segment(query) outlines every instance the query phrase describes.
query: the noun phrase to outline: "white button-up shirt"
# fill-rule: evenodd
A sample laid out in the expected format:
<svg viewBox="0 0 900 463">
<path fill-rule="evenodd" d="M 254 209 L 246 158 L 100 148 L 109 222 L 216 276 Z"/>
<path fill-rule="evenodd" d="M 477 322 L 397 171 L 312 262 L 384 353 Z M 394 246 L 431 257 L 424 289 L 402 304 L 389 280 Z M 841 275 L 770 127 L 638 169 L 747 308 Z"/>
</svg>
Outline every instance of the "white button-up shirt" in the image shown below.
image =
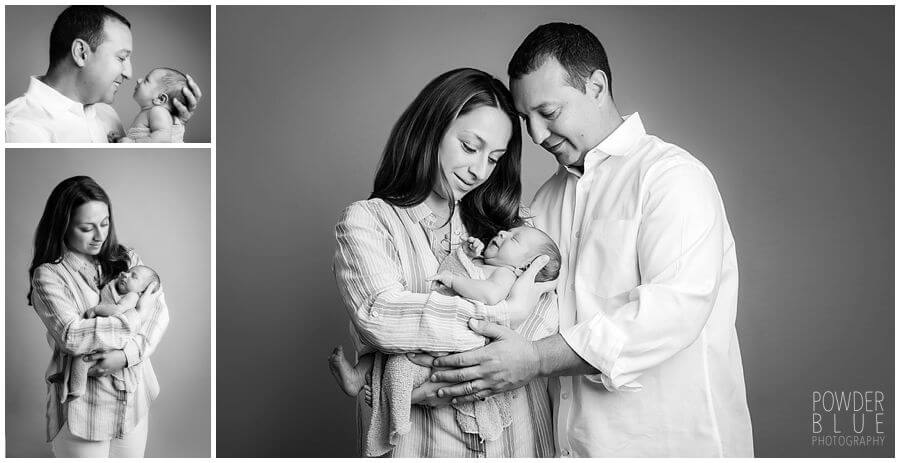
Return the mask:
<svg viewBox="0 0 900 463">
<path fill-rule="evenodd" d="M 638 114 L 633 114 L 586 156 L 583 174 L 563 167 L 540 188 L 532 207 L 536 225 L 556 240 L 564 257 L 558 290 L 560 334 L 577 354 L 601 372 L 596 375 L 561 377 L 555 403 L 558 449 L 561 456 L 594 457 L 629 456 L 752 456 L 752 434 L 735 323 L 738 291 L 738 271 L 734 243 L 717 186 L 709 170 L 685 150 L 647 134 Z"/>
<path fill-rule="evenodd" d="M 103 103 L 84 105 L 67 97 L 32 75 L 28 89 L 23 96 L 15 99 L 6 105 L 5 112 L 6 119 L 5 126 L 6 141 L 10 143 L 107 143 L 110 137 L 118 138 L 124 136 L 123 126 L 113 107 Z"/>
</svg>

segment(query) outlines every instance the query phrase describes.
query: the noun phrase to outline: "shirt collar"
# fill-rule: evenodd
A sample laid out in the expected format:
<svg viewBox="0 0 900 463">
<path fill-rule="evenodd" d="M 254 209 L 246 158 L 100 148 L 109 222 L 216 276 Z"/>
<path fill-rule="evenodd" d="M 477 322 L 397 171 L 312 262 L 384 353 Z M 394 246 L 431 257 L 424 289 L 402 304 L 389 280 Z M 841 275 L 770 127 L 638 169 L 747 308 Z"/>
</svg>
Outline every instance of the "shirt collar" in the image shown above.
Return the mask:
<svg viewBox="0 0 900 463">
<path fill-rule="evenodd" d="M 611 156 L 626 156 L 631 153 L 631 148 L 638 139 L 647 134 L 638 112 L 633 114 L 623 117 L 623 122 L 611 133 L 595 147 L 586 153 L 584 164 L 586 170 Z M 577 171 L 568 167 L 564 167 L 570 172 L 580 176 Z"/>
<path fill-rule="evenodd" d="M 93 109 L 93 105 L 84 105 L 67 97 L 54 88 L 41 81 L 37 76 L 31 76 L 29 86 L 26 92 L 27 97 L 37 102 L 40 106 L 45 108 L 52 112 L 67 111 L 80 115 L 82 114 L 89 115 Z"/>
</svg>

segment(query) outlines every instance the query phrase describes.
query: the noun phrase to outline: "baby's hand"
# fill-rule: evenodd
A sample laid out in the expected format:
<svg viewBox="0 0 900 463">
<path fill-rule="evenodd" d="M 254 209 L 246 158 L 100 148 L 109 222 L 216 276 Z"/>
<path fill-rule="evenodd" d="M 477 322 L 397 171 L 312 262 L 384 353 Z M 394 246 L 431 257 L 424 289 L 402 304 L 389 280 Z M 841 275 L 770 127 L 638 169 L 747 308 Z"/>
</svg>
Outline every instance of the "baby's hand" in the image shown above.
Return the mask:
<svg viewBox="0 0 900 463">
<path fill-rule="evenodd" d="M 118 143 L 134 143 L 134 140 L 128 137 L 122 137 L 115 141 Z"/>
<path fill-rule="evenodd" d="M 439 273 L 426 279 L 426 281 L 437 281 L 447 287 L 452 289 L 452 285 L 454 276 L 453 274 L 447 271 L 443 271 Z"/>
<path fill-rule="evenodd" d="M 485 246 L 482 241 L 475 237 L 468 237 L 467 240 L 470 251 L 474 256 L 481 256 L 483 252 Z"/>
</svg>

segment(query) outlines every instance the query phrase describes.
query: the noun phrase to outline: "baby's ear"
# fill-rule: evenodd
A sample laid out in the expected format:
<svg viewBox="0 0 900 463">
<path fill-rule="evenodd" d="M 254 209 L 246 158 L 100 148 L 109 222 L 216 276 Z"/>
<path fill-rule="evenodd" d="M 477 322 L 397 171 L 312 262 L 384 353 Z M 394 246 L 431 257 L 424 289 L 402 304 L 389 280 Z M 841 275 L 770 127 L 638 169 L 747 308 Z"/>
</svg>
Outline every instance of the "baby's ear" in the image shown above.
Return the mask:
<svg viewBox="0 0 900 463">
<path fill-rule="evenodd" d="M 165 106 L 168 102 L 169 98 L 168 94 L 164 93 L 159 94 L 155 99 L 154 97 L 153 103 L 156 105 Z"/>
</svg>

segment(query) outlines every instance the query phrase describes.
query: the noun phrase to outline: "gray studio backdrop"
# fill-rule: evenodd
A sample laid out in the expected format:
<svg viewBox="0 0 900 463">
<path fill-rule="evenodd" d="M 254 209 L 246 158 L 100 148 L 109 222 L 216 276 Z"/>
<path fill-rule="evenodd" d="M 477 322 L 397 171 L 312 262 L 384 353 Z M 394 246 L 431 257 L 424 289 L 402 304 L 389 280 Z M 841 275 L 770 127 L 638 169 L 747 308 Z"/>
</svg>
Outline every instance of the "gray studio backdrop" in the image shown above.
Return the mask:
<svg viewBox="0 0 900 463">
<path fill-rule="evenodd" d="M 209 143 L 211 134 L 211 80 L 210 7 L 165 5 L 150 6 L 126 5 L 110 7 L 130 20 L 133 39 L 133 77 L 124 83 L 117 93 L 113 106 L 127 130 L 140 109 L 131 97 L 137 80 L 156 67 L 170 67 L 191 75 L 200 86 L 204 95 L 200 105 L 187 125 L 184 143 Z M 45 74 L 48 66 L 49 38 L 53 23 L 65 6 L 47 5 L 43 6 L 6 6 L 5 38 L 6 42 L 5 99 L 7 103 L 27 91 L 30 76 Z"/>
<path fill-rule="evenodd" d="M 62 180 L 74 175 L 91 175 L 110 195 L 119 242 L 135 249 L 146 263 L 158 271 L 164 283 L 171 322 L 153 357 L 153 365 L 160 383 L 160 394 L 151 407 L 149 437 L 146 455 L 152 457 L 208 457 L 210 453 L 210 360 L 211 308 L 210 251 L 210 152 L 206 149 L 104 149 L 82 150 L 58 149 L 6 149 L 6 313 L 5 320 L 6 448 L 8 457 L 46 457 L 51 456 L 49 444 L 45 443 L 45 420 L 46 388 L 43 376 L 51 356 L 44 326 L 25 299 L 28 288 L 27 270 L 32 258 L 34 232 L 50 192 Z"/>
<path fill-rule="evenodd" d="M 506 81 L 506 64 L 523 37 L 539 24 L 561 20 L 581 23 L 598 35 L 610 55 L 615 99 L 623 114 L 639 111 L 649 131 L 690 151 L 711 169 L 720 187 L 737 244 L 741 288 L 737 319 L 757 456 L 893 455 L 894 389 L 894 182 L 894 8 L 886 7 L 218 7 L 218 48 L 242 60 L 218 60 L 218 93 L 228 95 L 218 107 L 218 359 L 229 359 L 229 368 L 218 368 L 217 456 L 354 456 L 354 406 L 330 378 L 325 359 L 334 344 L 349 345 L 348 318 L 338 297 L 331 270 L 334 225 L 344 207 L 370 194 L 376 164 L 393 123 L 425 83 L 445 70 L 465 66 L 483 69 Z M 811 446 L 813 391 L 878 389 L 886 394 L 885 448 L 824 448 Z M 525 140 L 523 183 L 527 202 L 556 167 L 548 153 Z"/>
</svg>

